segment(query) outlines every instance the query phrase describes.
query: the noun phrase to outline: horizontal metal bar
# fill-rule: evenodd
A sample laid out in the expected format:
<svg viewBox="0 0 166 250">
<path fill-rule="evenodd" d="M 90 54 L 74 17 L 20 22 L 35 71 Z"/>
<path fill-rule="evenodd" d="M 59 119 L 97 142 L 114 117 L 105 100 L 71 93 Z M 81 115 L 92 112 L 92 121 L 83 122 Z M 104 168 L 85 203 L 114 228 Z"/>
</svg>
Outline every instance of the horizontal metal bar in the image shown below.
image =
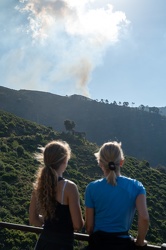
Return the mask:
<svg viewBox="0 0 166 250">
<path fill-rule="evenodd" d="M 18 230 L 27 232 L 31 232 L 39 234 L 42 232 L 43 228 L 39 227 L 37 227 L 26 225 L 17 224 L 5 222 L 0 222 L 0 228 L 5 228 Z M 88 236 L 88 234 L 74 233 L 74 237 L 76 240 L 87 241 L 88 241 L 89 234 Z"/>
<path fill-rule="evenodd" d="M 0 226 L 1 230 L 3 228 L 5 228 L 17 230 L 28 232 L 31 232 L 39 234 L 42 232 L 43 228 L 39 227 L 37 227 L 26 225 L 17 224 L 5 222 L 0 222 Z M 89 236 L 88 234 L 74 233 L 74 238 L 77 240 L 84 241 L 88 241 Z M 161 246 L 157 246 L 148 244 L 147 247 L 148 250 L 163 249 L 163 250 L 166 249 L 166 245 L 164 242 Z"/>
</svg>

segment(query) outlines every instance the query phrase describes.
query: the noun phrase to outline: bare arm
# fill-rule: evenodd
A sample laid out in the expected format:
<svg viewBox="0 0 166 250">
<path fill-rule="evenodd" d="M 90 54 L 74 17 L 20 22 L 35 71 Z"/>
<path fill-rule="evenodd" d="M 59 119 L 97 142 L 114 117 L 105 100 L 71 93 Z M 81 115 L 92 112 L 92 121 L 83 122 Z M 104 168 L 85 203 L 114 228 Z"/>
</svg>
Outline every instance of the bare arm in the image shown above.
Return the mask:
<svg viewBox="0 0 166 250">
<path fill-rule="evenodd" d="M 33 190 L 30 203 L 29 212 L 29 221 L 30 225 L 35 225 L 33 226 L 41 227 L 43 223 L 43 219 L 41 215 L 39 215 L 38 211 L 37 213 L 36 204 L 36 196 L 34 191 Z"/>
<path fill-rule="evenodd" d="M 86 207 L 85 210 L 86 221 L 85 219 L 86 222 L 85 223 L 86 230 L 88 234 L 91 234 L 93 232 L 94 226 L 94 210 L 95 209 L 91 208 Z"/>
<path fill-rule="evenodd" d="M 141 246 L 145 245 L 146 243 L 145 239 L 149 226 L 149 216 L 146 203 L 146 196 L 142 194 L 138 196 L 136 200 L 136 207 L 138 211 L 138 233 L 136 241 L 136 245 Z"/>
<path fill-rule="evenodd" d="M 69 207 L 72 220 L 73 224 L 73 227 L 75 231 L 77 231 L 81 230 L 84 225 L 84 222 L 80 205 L 80 201 L 79 194 L 77 186 L 73 183 L 68 183 L 69 187 L 68 188 L 68 195 Z"/>
</svg>

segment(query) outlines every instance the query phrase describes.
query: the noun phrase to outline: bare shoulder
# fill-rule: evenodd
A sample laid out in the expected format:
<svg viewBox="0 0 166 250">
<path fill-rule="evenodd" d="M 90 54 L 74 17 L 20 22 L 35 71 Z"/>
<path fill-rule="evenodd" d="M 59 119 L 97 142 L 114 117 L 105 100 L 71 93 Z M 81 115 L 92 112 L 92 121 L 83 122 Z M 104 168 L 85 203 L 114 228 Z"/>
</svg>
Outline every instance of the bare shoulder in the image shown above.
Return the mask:
<svg viewBox="0 0 166 250">
<path fill-rule="evenodd" d="M 67 179 L 66 178 L 67 184 L 67 189 L 70 191 L 75 191 L 73 190 L 77 191 L 78 189 L 77 185 L 72 181 Z"/>
</svg>

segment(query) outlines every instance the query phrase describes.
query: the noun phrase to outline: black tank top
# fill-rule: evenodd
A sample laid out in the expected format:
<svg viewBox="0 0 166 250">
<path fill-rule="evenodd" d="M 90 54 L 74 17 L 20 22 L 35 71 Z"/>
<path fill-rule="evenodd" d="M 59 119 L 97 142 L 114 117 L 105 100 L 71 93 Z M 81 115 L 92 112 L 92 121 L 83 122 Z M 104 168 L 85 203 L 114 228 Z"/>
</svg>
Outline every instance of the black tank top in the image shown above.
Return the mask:
<svg viewBox="0 0 166 250">
<path fill-rule="evenodd" d="M 47 230 L 53 231 L 59 233 L 73 233 L 73 231 L 74 231 L 72 222 L 69 207 L 69 205 L 64 205 L 58 202 L 57 203 L 55 211 L 55 218 L 53 219 L 49 219 L 45 220 L 44 225 L 44 229 Z M 63 180 L 63 178 L 61 177 L 59 177 L 58 180 L 59 181 Z"/>
</svg>

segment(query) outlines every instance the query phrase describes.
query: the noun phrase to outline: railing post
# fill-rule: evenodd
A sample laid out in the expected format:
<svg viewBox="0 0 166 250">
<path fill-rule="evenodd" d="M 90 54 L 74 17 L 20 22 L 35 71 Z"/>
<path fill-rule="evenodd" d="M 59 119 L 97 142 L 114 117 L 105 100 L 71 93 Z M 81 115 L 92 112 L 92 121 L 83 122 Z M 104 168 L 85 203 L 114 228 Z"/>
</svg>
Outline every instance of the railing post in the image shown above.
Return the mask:
<svg viewBox="0 0 166 250">
<path fill-rule="evenodd" d="M 164 249 L 166 250 L 166 243 L 164 243 L 161 245 L 161 249 L 165 250 Z"/>
</svg>

